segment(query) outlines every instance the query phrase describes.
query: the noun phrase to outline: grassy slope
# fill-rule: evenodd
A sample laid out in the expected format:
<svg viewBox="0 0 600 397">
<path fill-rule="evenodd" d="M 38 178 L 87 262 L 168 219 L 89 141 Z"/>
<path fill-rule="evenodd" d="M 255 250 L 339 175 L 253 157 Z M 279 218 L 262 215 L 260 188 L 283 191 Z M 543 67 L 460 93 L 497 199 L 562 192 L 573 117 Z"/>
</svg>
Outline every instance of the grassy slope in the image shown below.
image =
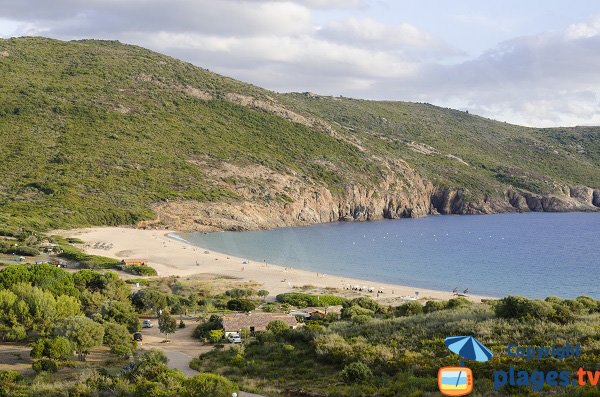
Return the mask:
<svg viewBox="0 0 600 397">
<path fill-rule="evenodd" d="M 356 100 L 347 98 L 313 97 L 301 94 L 285 94 L 282 99 L 289 105 L 338 124 L 353 135 L 359 135 L 372 152 L 392 157 L 401 157 L 439 185 L 460 188 L 465 187 L 490 194 L 497 194 L 505 189 L 507 184 L 541 193 L 555 192 L 557 185 L 581 184 L 596 187 L 600 187 L 600 127 L 543 129 L 528 128 L 495 121 L 455 110 L 424 104 L 400 102 Z M 410 149 L 406 144 L 414 141 L 431 146 L 439 151 L 441 155 L 425 155 Z M 450 154 L 458 156 L 470 165 L 470 167 L 446 156 Z M 578 145 L 586 150 L 585 155 L 577 152 Z"/>
<path fill-rule="evenodd" d="M 379 178 L 381 166 L 373 156 L 401 158 L 441 186 L 465 187 L 477 194 L 500 194 L 508 183 L 537 192 L 551 192 L 560 184 L 582 184 L 600 188 L 600 147 L 597 128 L 540 130 L 524 128 L 423 104 L 309 97 L 301 94 L 280 95 L 230 79 L 141 48 L 103 41 L 64 42 L 39 38 L 0 40 L 0 51 L 8 51 L 9 57 L 0 57 L 0 141 L 0 224 L 44 229 L 97 224 L 129 224 L 152 217 L 151 204 L 169 199 L 189 199 L 201 201 L 235 200 L 236 192 L 216 185 L 191 160 L 200 160 L 209 164 L 224 160 L 238 164 L 262 164 L 282 172 L 294 172 L 338 190 L 347 182 L 371 183 Z M 217 99 L 229 91 L 264 99 L 269 95 L 297 112 L 319 116 L 368 149 L 367 154 L 341 140 L 262 111 Z M 424 155 L 411 150 L 405 143 L 413 141 L 429 144 L 443 155 Z M 182 92 L 185 85 L 210 92 L 217 100 L 205 101 Z M 470 167 L 444 155 L 453 153 L 466 161 Z M 322 166 L 322 160 L 335 164 L 335 172 Z M 579 154 L 577 144 L 587 151 Z"/>
<path fill-rule="evenodd" d="M 12 225 L 44 228 L 96 224 L 126 224 L 152 217 L 149 204 L 163 200 L 182 198 L 202 201 L 225 200 L 235 197 L 235 192 L 217 188 L 206 179 L 201 168 L 187 161 L 197 159 L 212 161 L 223 160 L 239 163 L 261 163 L 274 169 L 295 171 L 331 184 L 340 183 L 339 177 L 326 175 L 326 171 L 314 165 L 314 161 L 324 159 L 335 161 L 349 176 L 376 167 L 354 147 L 262 111 L 252 110 L 224 100 L 204 101 L 185 94 L 178 87 L 189 85 L 214 92 L 239 92 L 256 96 L 264 95 L 265 91 L 216 75 L 182 62 L 136 47 L 110 42 L 85 41 L 68 43 L 37 38 L 0 41 L 0 47 L 11 55 L 0 60 L 0 135 L 4 144 L 0 147 L 0 174 L 5 175 L 0 184 L 0 221 Z M 124 107 L 132 110 L 127 115 L 116 110 Z"/>
</svg>

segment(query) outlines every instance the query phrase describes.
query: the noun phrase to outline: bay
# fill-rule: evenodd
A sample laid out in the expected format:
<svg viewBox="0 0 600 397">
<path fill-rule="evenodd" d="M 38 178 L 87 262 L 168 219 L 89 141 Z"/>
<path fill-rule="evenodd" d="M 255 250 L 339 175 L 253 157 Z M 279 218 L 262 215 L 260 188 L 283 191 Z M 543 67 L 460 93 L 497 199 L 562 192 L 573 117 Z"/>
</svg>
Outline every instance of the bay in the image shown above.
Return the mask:
<svg viewBox="0 0 600 397">
<path fill-rule="evenodd" d="M 317 272 L 438 290 L 469 289 L 470 293 L 493 296 L 520 295 L 536 298 L 555 296 L 570 298 L 586 294 L 600 300 L 600 213 L 526 213 L 471 216 L 432 216 L 415 219 L 386 220 L 371 222 L 347 222 L 249 232 L 183 233 L 177 235 L 194 245 L 255 261 L 263 261 Z"/>
</svg>

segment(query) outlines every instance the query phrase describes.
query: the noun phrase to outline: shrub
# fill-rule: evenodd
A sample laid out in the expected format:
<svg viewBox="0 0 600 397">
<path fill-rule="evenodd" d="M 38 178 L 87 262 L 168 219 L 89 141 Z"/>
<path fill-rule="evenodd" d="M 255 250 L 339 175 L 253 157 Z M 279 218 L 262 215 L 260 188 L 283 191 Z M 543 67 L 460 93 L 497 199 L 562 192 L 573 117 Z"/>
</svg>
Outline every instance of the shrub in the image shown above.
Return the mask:
<svg viewBox="0 0 600 397">
<path fill-rule="evenodd" d="M 249 312 L 253 310 L 255 310 L 256 306 L 255 303 L 249 300 L 241 299 L 233 299 L 227 302 L 227 307 L 229 310 L 236 311 Z"/>
<path fill-rule="evenodd" d="M 224 331 L 220 329 L 213 329 L 215 330 L 211 330 L 208 334 L 208 338 L 210 342 L 214 344 L 218 343 L 222 340 L 224 335 Z"/>
<path fill-rule="evenodd" d="M 352 322 L 355 324 L 365 324 L 372 320 L 372 317 L 368 315 L 356 315 L 352 316 Z"/>
<path fill-rule="evenodd" d="M 33 362 L 32 367 L 34 371 L 39 372 L 55 372 L 58 370 L 58 366 L 56 362 L 53 360 L 44 358 Z"/>
<path fill-rule="evenodd" d="M 255 294 L 255 292 L 253 289 L 243 288 L 235 288 L 226 291 L 225 294 L 226 295 L 232 298 L 238 299 L 241 298 L 249 297 Z"/>
<path fill-rule="evenodd" d="M 15 383 L 19 382 L 24 379 L 20 372 L 12 370 L 1 370 L 0 373 L 0 386 L 6 383 Z"/>
<path fill-rule="evenodd" d="M 40 358 L 44 357 L 57 360 L 65 360 L 73 358 L 74 348 L 70 341 L 64 337 L 60 336 L 55 338 L 49 339 L 45 338 L 39 339 L 33 343 L 30 354 L 32 358 Z"/>
<path fill-rule="evenodd" d="M 194 331 L 193 336 L 199 339 L 204 338 L 208 338 L 210 331 L 214 330 L 223 329 L 222 321 L 220 317 L 216 315 L 212 315 L 208 321 L 204 323 L 198 325 Z"/>
<path fill-rule="evenodd" d="M 600 301 L 598 301 L 590 297 L 586 296 L 580 296 L 576 298 L 576 301 L 580 303 L 587 309 L 589 313 L 600 312 Z"/>
<path fill-rule="evenodd" d="M 463 297 L 456 297 L 458 298 L 453 298 L 447 301 L 447 308 L 450 309 L 462 307 L 467 307 L 472 305 L 473 303 L 469 300 Z"/>
<path fill-rule="evenodd" d="M 233 383 L 224 377 L 220 375 L 209 373 L 203 373 L 187 379 L 185 379 L 183 397 L 230 397 L 237 389 Z"/>
<path fill-rule="evenodd" d="M 143 266 L 125 266 L 123 269 L 124 272 L 140 276 L 156 276 L 158 275 L 155 269 L 151 267 L 145 265 Z"/>
<path fill-rule="evenodd" d="M 290 329 L 289 325 L 285 322 L 281 320 L 277 320 L 269 322 L 266 328 L 269 332 L 270 331 L 276 336 L 282 335 L 284 333 L 289 329 Z"/>
<path fill-rule="evenodd" d="M 315 295 L 303 293 L 294 293 L 286 293 L 277 295 L 276 298 L 277 302 L 286 303 L 301 308 L 310 306 L 319 307 L 341 305 L 348 301 L 346 299 L 338 296 L 328 295 Z"/>
<path fill-rule="evenodd" d="M 562 322 L 563 318 L 561 317 L 564 313 L 560 304 L 554 303 L 554 305 L 548 302 L 539 300 L 531 300 L 525 297 L 515 296 L 508 296 L 499 300 L 496 304 L 494 309 L 497 316 L 501 318 L 512 319 L 534 319 L 549 320 L 557 322 Z M 555 307 L 560 309 L 561 313 L 557 318 Z"/>
<path fill-rule="evenodd" d="M 396 316 L 409 316 L 423 313 L 424 309 L 422 304 L 418 302 L 414 301 L 412 301 L 396 307 Z"/>
<path fill-rule="evenodd" d="M 373 374 L 371 370 L 368 366 L 361 362 L 353 362 L 353 363 L 346 365 L 341 372 L 341 376 L 345 383 L 355 383 L 362 382 L 368 380 L 372 378 Z"/>
<path fill-rule="evenodd" d="M 436 311 L 443 310 L 447 308 L 447 302 L 441 301 L 427 301 L 423 307 L 423 311 L 426 313 L 431 313 Z"/>
<path fill-rule="evenodd" d="M 344 338 L 337 334 L 318 335 L 314 340 L 315 350 L 318 356 L 325 361 L 333 363 L 342 362 L 346 360 L 352 353 L 352 348 Z"/>
<path fill-rule="evenodd" d="M 356 316 L 366 316 L 373 317 L 375 313 L 371 310 L 357 305 L 351 305 L 353 306 L 344 307 L 341 312 L 341 318 L 346 319 L 351 319 L 355 317 Z"/>
<path fill-rule="evenodd" d="M 350 306 L 351 305 L 357 306 L 370 310 L 375 313 L 382 313 L 383 309 L 381 305 L 372 299 L 367 297 L 360 297 L 358 298 L 352 299 L 351 301 L 346 303 L 346 305 Z"/>
<path fill-rule="evenodd" d="M 111 353 L 112 353 L 123 359 L 127 359 L 132 356 L 133 352 L 131 345 L 122 344 L 120 345 L 115 345 L 111 347 Z"/>
<path fill-rule="evenodd" d="M 238 353 L 232 357 L 230 362 L 232 366 L 239 367 L 240 367 L 243 365 L 245 360 L 243 355 L 242 355 Z"/>
</svg>

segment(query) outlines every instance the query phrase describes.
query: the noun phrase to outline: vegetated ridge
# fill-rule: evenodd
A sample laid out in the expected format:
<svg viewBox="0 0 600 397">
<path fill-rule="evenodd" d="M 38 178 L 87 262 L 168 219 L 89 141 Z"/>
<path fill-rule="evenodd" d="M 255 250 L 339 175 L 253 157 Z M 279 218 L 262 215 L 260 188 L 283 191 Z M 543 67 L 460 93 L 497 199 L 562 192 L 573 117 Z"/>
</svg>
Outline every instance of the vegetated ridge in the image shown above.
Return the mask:
<svg viewBox="0 0 600 397">
<path fill-rule="evenodd" d="M 418 103 L 361 100 L 304 93 L 280 94 L 222 76 L 172 58 L 142 48 L 111 41 L 86 40 L 66 42 L 43 38 L 17 38 L 0 41 L 0 222 L 8 228 L 50 229 L 94 225 L 136 225 L 142 227 L 168 227 L 184 230 L 243 230 L 346 220 L 362 220 L 424 216 L 430 214 L 476 214 L 517 211 L 591 211 L 600 208 L 600 127 L 540 129 L 510 125 L 459 111 Z"/>
</svg>

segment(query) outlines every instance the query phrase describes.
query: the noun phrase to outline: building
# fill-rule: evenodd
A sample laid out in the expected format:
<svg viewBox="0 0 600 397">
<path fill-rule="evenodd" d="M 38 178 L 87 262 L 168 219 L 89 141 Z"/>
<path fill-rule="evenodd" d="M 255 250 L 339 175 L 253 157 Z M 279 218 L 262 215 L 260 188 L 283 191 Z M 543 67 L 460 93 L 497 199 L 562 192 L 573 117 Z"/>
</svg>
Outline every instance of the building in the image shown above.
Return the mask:
<svg viewBox="0 0 600 397">
<path fill-rule="evenodd" d="M 137 258 L 130 258 L 128 259 L 123 259 L 120 263 L 124 266 L 142 266 L 146 265 L 146 260 Z"/>
<path fill-rule="evenodd" d="M 311 320 L 319 319 L 324 317 L 330 313 L 335 313 L 340 314 L 342 309 L 341 304 L 336 306 L 331 306 L 326 308 L 320 307 L 309 307 L 292 310 L 290 314 L 296 317 L 300 317 L 306 320 Z"/>
<path fill-rule="evenodd" d="M 296 328 L 300 325 L 294 316 L 283 313 L 235 313 L 237 314 L 224 315 L 222 319 L 225 336 L 226 337 L 232 334 L 237 334 L 243 329 L 247 329 L 252 333 L 260 331 L 265 331 L 267 326 L 270 322 L 279 320 L 285 322 L 292 328 Z"/>
</svg>

